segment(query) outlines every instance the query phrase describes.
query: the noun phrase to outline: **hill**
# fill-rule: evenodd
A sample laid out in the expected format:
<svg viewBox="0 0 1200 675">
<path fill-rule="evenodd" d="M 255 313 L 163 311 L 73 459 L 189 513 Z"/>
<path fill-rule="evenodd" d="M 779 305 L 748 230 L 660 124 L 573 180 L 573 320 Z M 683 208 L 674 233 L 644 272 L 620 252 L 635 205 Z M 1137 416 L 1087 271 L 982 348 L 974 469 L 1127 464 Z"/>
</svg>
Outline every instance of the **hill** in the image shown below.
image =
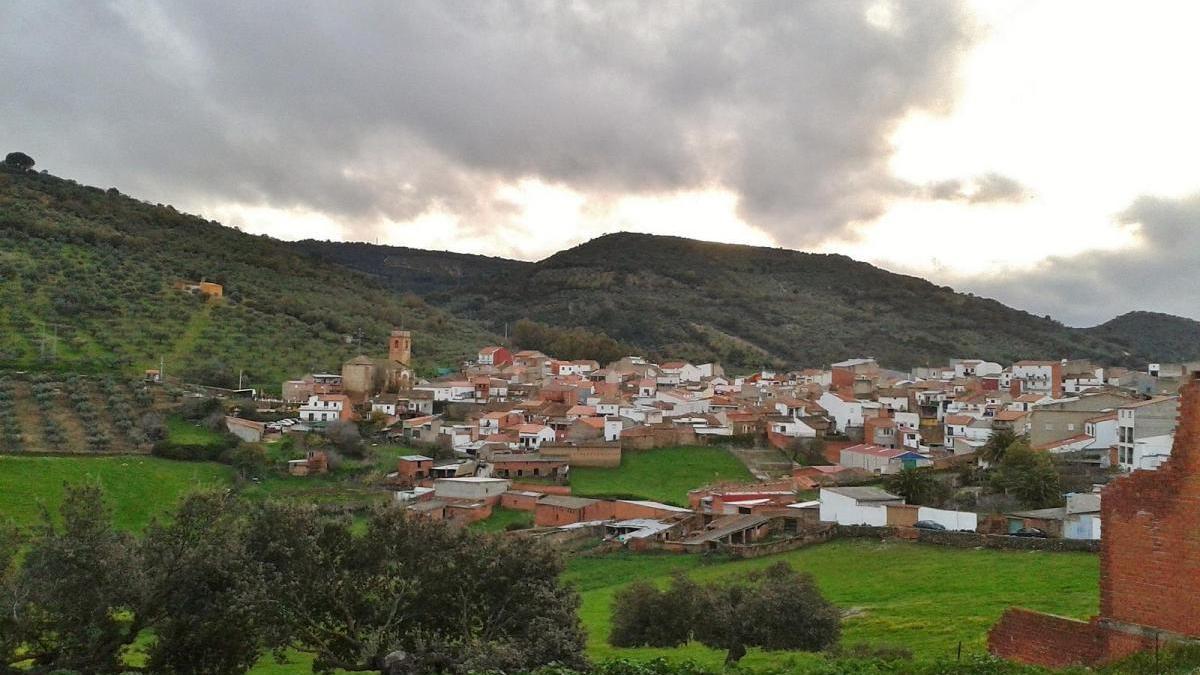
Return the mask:
<svg viewBox="0 0 1200 675">
<path fill-rule="evenodd" d="M 531 263 L 495 257 L 370 244 L 359 242 L 341 242 L 302 240 L 289 244 L 292 248 L 318 260 L 339 264 L 372 276 L 395 290 L 423 295 L 432 293 L 447 292 L 489 280 L 501 274 L 529 267 Z"/>
<path fill-rule="evenodd" d="M 234 386 L 243 370 L 245 385 L 277 389 L 284 378 L 335 368 L 359 352 L 382 353 L 390 328 L 400 325 L 414 331 L 414 358 L 419 371 L 456 363 L 481 343 L 496 339 L 475 323 L 460 320 L 412 295 L 401 295 L 378 279 L 306 255 L 281 241 L 248 234 L 165 206 L 148 204 L 121 194 L 114 188 L 107 191 L 44 174 L 0 169 L 0 368 L 136 373 L 165 361 L 167 373 L 211 385 Z M 173 288 L 174 281 L 203 279 L 223 284 L 225 297 L 214 301 Z"/>
<path fill-rule="evenodd" d="M 604 236 L 473 285 L 432 294 L 427 299 L 459 315 L 484 321 L 493 328 L 525 318 L 550 325 L 587 327 L 660 356 L 702 360 L 715 358 L 735 367 L 820 365 L 857 355 L 871 355 L 893 368 L 942 363 L 952 357 L 980 357 L 1005 363 L 1024 358 L 1091 358 L 1106 363 L 1133 363 L 1154 358 L 1140 349 L 1154 346 L 1117 341 L 1112 334 L 1077 329 L 915 277 L 896 274 L 844 256 L 704 242 L 675 237 L 622 233 Z"/>
<path fill-rule="evenodd" d="M 1167 362 L 1179 362 L 1200 359 L 1200 322 L 1190 319 L 1162 313 L 1136 311 L 1124 314 L 1102 324 L 1085 330 L 1087 334 L 1121 345 L 1132 353 L 1146 355 L 1148 361 Z"/>
</svg>

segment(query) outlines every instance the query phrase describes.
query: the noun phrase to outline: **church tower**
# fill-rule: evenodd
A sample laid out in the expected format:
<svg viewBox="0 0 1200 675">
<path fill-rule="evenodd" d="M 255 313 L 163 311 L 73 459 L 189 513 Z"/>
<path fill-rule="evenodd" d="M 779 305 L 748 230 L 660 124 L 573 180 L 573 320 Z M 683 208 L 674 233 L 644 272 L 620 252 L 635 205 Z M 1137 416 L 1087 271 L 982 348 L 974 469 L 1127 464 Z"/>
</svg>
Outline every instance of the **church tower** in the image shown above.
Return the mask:
<svg viewBox="0 0 1200 675">
<path fill-rule="evenodd" d="M 393 329 L 390 336 L 389 343 L 389 360 L 393 362 L 398 362 L 405 365 L 409 365 L 411 360 L 411 335 L 410 331 L 398 329 Z"/>
</svg>

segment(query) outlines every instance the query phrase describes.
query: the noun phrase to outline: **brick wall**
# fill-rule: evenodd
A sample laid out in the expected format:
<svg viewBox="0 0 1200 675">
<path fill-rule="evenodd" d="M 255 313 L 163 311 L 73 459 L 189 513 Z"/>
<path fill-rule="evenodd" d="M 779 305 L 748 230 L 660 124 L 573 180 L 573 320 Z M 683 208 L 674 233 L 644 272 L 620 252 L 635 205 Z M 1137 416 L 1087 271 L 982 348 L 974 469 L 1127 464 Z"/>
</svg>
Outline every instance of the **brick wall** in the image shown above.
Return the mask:
<svg viewBox="0 0 1200 675">
<path fill-rule="evenodd" d="M 1054 668 L 1061 668 L 1076 665 L 1094 665 L 1118 659 L 1140 651 L 1154 648 L 1154 638 L 1126 633 L 1094 622 L 1087 622 L 1011 607 L 1002 616 L 999 622 L 989 631 L 988 642 L 989 651 L 1002 658 Z"/>
<path fill-rule="evenodd" d="M 1170 459 L 1156 471 L 1138 472 L 1112 483 L 1105 491 L 1102 507 L 1101 615 L 1120 621 L 1146 625 L 1189 636 L 1200 636 L 1200 606 L 1195 601 L 1200 595 L 1200 481 L 1200 403 L 1196 383 L 1188 384 L 1180 406 L 1180 418 Z"/>
<path fill-rule="evenodd" d="M 1200 592 L 1200 471 L 1200 383 L 1193 379 L 1182 390 L 1179 422 L 1170 459 L 1156 471 L 1140 471 L 1112 482 L 1103 492 L 1100 595 L 1100 616 L 1089 624 L 1013 608 L 1006 613 L 989 634 L 989 649 L 999 656 L 1044 666 L 1058 667 L 1077 663 L 1096 666 L 1154 646 L 1156 634 L 1167 633 L 1170 640 L 1200 637 L 1200 606 L 1195 601 Z"/>
</svg>

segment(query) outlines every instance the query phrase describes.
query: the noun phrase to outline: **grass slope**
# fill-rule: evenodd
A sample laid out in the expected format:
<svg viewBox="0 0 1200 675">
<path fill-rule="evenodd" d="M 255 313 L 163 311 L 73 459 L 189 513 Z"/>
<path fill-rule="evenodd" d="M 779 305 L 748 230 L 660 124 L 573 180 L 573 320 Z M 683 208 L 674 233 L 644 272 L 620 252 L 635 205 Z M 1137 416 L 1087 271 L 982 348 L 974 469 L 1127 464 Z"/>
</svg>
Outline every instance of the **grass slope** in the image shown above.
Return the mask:
<svg viewBox="0 0 1200 675">
<path fill-rule="evenodd" d="M 213 463 L 180 462 L 145 456 L 53 457 L 0 456 L 0 519 L 9 519 L 21 527 L 39 523 L 41 504 L 55 514 L 61 502 L 63 483 L 85 483 L 101 485 L 114 509 L 115 523 L 121 529 L 139 531 L 155 516 L 170 511 L 182 496 L 193 490 L 229 484 L 233 473 L 229 467 Z"/>
<path fill-rule="evenodd" d="M 0 170 L 0 368 L 140 373 L 165 358 L 167 373 L 206 384 L 233 386 L 244 368 L 247 385 L 277 390 L 282 380 L 309 372 L 336 371 L 343 361 L 360 353 L 385 354 L 387 332 L 400 324 L 413 331 L 415 364 L 421 372 L 456 363 L 495 338 L 472 322 L 459 320 L 412 295 L 403 297 L 381 280 L 311 257 L 278 240 L 246 234 L 205 219 L 49 175 Z M 212 303 L 173 289 L 174 281 L 203 279 L 223 284 L 225 299 Z M 345 339 L 362 334 L 361 346 Z"/>
<path fill-rule="evenodd" d="M 1096 613 L 1098 601 L 1098 557 L 1091 554 L 970 550 L 902 543 L 841 540 L 780 555 L 745 561 L 710 563 L 697 556 L 620 555 L 577 558 L 569 562 L 566 578 L 582 592 L 581 617 L 589 633 L 588 652 L 593 659 L 617 657 L 692 659 L 714 667 L 720 665 L 724 655 L 694 643 L 678 649 L 617 649 L 607 644 L 613 593 L 636 579 L 665 584 L 676 569 L 698 580 L 731 579 L 782 560 L 813 574 L 824 595 L 837 605 L 855 612 L 843 622 L 843 644 L 889 645 L 911 650 L 917 659 L 952 657 L 960 640 L 965 655 L 984 653 L 987 630 L 1008 606 L 1017 605 L 1070 617 L 1086 618 Z M 748 666 L 812 660 L 820 657 L 790 653 L 768 653 L 755 650 L 742 662 Z"/>
<path fill-rule="evenodd" d="M 707 484 L 725 481 L 748 481 L 754 479 L 743 464 L 725 449 L 708 447 L 678 447 L 643 451 L 631 451 L 623 453 L 621 466 L 617 468 L 575 467 L 570 471 L 572 492 L 575 496 L 640 498 L 687 506 L 687 491 Z"/>
</svg>

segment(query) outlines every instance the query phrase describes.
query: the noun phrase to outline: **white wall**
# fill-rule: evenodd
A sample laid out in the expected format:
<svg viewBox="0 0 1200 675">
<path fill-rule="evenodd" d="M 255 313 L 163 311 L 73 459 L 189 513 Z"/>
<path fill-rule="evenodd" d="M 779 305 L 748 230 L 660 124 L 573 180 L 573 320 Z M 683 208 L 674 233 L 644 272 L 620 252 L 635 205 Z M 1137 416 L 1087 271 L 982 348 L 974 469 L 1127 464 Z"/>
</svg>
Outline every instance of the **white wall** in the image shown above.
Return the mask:
<svg viewBox="0 0 1200 675">
<path fill-rule="evenodd" d="M 918 512 L 918 520 L 929 520 L 940 524 L 951 530 L 976 531 L 978 520 L 977 514 L 970 512 L 966 512 L 945 510 L 928 507 L 919 507 Z"/>
<path fill-rule="evenodd" d="M 875 506 L 859 505 L 853 498 L 823 490 L 820 494 L 819 519 L 823 522 L 835 522 L 842 525 L 864 525 L 881 526 L 886 525 L 886 509 L 882 506 Z"/>
</svg>

